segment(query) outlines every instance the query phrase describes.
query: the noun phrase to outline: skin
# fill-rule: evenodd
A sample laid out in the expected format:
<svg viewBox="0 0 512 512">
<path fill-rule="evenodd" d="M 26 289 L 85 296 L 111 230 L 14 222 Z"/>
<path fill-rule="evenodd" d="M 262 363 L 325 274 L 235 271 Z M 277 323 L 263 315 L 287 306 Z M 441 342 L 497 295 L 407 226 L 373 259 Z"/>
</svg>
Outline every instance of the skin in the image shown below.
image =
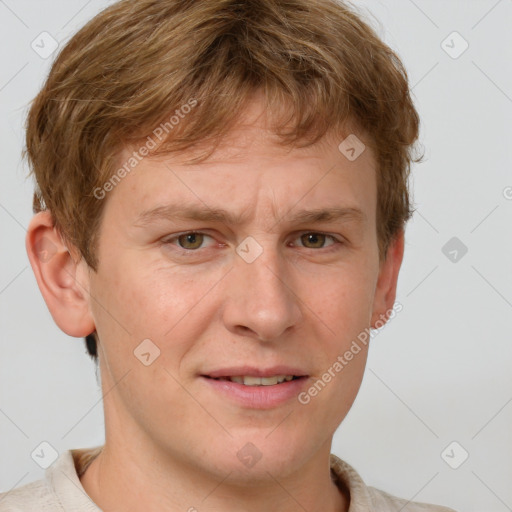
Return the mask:
<svg viewBox="0 0 512 512">
<path fill-rule="evenodd" d="M 403 231 L 391 243 L 385 260 L 379 261 L 376 225 L 376 163 L 369 147 L 352 163 L 337 149 L 341 139 L 330 134 L 311 147 L 290 149 L 277 145 L 258 101 L 249 107 L 240 123 L 205 163 L 185 165 L 186 154 L 145 159 L 107 195 L 99 239 L 97 273 L 91 270 L 72 247 L 67 247 L 52 224 L 48 211 L 33 217 L 27 233 L 27 250 L 40 290 L 57 325 L 70 336 L 82 337 L 96 330 L 100 338 L 99 355 L 104 400 L 106 444 L 80 480 L 89 496 L 105 511 L 168 511 L 185 510 L 214 511 L 296 511 L 299 503 L 306 510 L 347 511 L 350 497 L 331 482 L 328 462 L 332 437 L 352 405 L 362 381 L 368 348 L 364 347 L 307 406 L 295 399 L 264 411 L 240 406 L 213 390 L 199 375 L 223 367 L 245 364 L 266 368 L 280 363 L 300 367 L 309 377 L 304 389 L 315 383 L 363 331 L 392 309 L 403 252 Z M 205 209 L 219 207 L 245 216 L 240 224 L 172 219 L 137 226 L 137 216 L 143 211 L 179 201 Z M 298 210 L 350 206 L 363 211 L 363 221 L 339 219 L 334 222 L 291 223 L 291 216 Z M 147 367 L 133 354 L 137 346 L 148 337 L 160 349 L 160 356 Z M 236 253 L 236 247 L 249 235 L 262 247 L 263 253 L 249 264 Z M 251 468 L 241 463 L 236 453 L 250 441 L 262 456 Z M 192 244 L 170 236 L 198 230 L 208 235 Z M 50 241 L 53 246 L 51 258 L 38 258 L 38 250 Z M 301 235 L 313 232 L 331 235 L 343 243 L 336 243 L 328 236 L 311 240 Z M 118 155 L 121 164 L 130 154 Z"/>
</svg>

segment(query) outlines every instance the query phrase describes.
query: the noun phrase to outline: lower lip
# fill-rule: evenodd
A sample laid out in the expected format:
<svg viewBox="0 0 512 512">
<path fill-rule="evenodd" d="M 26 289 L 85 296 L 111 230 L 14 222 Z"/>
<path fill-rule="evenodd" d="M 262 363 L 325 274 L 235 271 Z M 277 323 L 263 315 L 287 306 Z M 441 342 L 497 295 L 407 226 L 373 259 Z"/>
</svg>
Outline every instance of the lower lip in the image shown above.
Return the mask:
<svg viewBox="0 0 512 512">
<path fill-rule="evenodd" d="M 292 399 L 296 399 L 299 394 L 304 387 L 307 377 L 300 377 L 300 378 L 274 385 L 264 386 L 248 386 L 227 380 L 219 380 L 201 376 L 201 379 L 211 386 L 217 392 L 229 398 L 240 405 L 248 408 L 257 409 L 266 409 L 275 407 L 283 404 Z"/>
</svg>

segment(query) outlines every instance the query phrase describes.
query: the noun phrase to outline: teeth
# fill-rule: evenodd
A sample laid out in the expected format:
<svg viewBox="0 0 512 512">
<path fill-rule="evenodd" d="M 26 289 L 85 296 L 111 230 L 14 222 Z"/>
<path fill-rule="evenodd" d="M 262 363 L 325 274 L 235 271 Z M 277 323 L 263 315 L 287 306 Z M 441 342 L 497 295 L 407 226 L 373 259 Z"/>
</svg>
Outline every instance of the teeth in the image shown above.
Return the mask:
<svg viewBox="0 0 512 512">
<path fill-rule="evenodd" d="M 264 386 L 275 385 L 282 382 L 286 381 L 290 381 L 293 379 L 293 375 L 278 375 L 270 377 L 263 377 L 263 378 L 251 376 L 238 376 L 228 377 L 228 380 L 241 384 L 248 386 Z"/>
</svg>

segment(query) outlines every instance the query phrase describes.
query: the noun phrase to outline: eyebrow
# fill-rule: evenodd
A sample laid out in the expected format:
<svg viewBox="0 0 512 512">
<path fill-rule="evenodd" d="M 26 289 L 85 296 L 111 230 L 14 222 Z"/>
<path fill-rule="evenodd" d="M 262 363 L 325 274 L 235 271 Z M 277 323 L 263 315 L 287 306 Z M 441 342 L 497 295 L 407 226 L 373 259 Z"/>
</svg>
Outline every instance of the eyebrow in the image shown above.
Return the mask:
<svg viewBox="0 0 512 512">
<path fill-rule="evenodd" d="M 198 208 L 194 206 L 180 205 L 166 205 L 143 211 L 137 218 L 134 225 L 142 227 L 161 220 L 173 221 L 174 220 L 192 220 L 208 222 L 215 222 L 232 225 L 238 225 L 244 223 L 244 215 L 228 211 L 222 208 L 213 208 L 205 207 L 205 209 Z M 367 218 L 366 214 L 360 209 L 355 207 L 333 207 L 329 208 L 323 208 L 297 211 L 290 216 L 287 214 L 277 221 L 280 222 L 284 219 L 289 223 L 316 223 L 323 222 L 332 223 L 338 221 L 352 221 L 360 223 L 366 222 Z"/>
</svg>

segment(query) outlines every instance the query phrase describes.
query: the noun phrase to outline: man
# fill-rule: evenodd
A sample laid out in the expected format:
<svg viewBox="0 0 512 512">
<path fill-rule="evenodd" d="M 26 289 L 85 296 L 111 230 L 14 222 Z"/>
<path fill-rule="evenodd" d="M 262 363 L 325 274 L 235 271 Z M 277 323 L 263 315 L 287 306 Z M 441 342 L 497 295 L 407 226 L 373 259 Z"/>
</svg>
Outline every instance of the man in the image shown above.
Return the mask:
<svg viewBox="0 0 512 512">
<path fill-rule="evenodd" d="M 449 511 L 440 506 L 411 503 L 365 485 L 352 466 L 330 454 L 332 436 L 354 402 L 363 376 L 369 343 L 354 344 L 369 327 L 379 327 L 393 314 L 397 280 L 404 249 L 404 226 L 411 214 L 407 180 L 419 123 L 400 60 L 350 8 L 330 0 L 316 2 L 127 0 L 112 5 L 86 25 L 62 50 L 28 115 L 27 154 L 37 182 L 34 215 L 27 232 L 27 251 L 42 294 L 57 325 L 70 336 L 86 337 L 89 354 L 98 359 L 104 396 L 105 446 L 65 452 L 47 471 L 46 480 L 26 485 L 0 497 L 0 510 L 209 511 Z"/>
</svg>

